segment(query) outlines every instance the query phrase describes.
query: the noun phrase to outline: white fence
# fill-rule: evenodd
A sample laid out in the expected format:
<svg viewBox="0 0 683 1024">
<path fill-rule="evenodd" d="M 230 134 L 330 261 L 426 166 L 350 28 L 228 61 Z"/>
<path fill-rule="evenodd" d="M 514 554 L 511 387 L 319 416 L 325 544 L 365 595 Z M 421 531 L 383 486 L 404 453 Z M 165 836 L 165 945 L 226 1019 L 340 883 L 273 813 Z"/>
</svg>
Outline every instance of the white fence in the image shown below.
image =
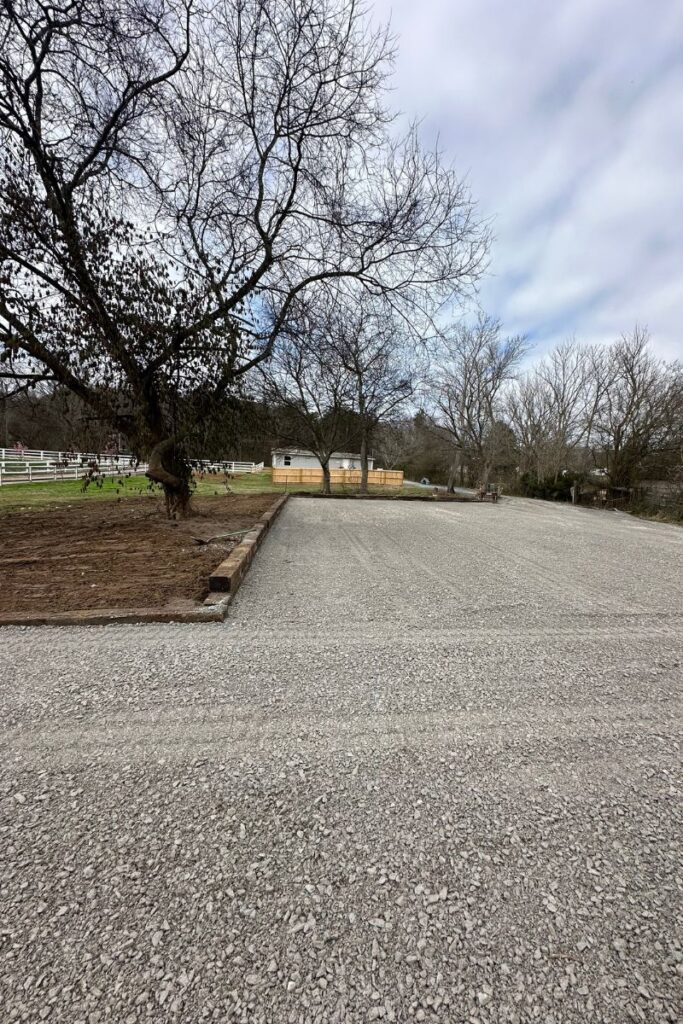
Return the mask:
<svg viewBox="0 0 683 1024">
<path fill-rule="evenodd" d="M 116 455 L 92 453 L 0 448 L 0 486 L 16 483 L 32 483 L 82 479 L 96 463 L 100 475 L 108 477 L 122 475 L 144 475 L 148 468 L 147 463 L 138 463 L 134 456 L 128 453 Z M 263 464 L 224 460 L 213 462 L 206 461 L 194 462 L 196 469 L 201 472 L 222 472 L 237 474 L 258 472 L 263 469 Z"/>
<path fill-rule="evenodd" d="M 84 478 L 87 472 L 87 467 L 64 467 L 40 468 L 27 465 L 26 469 L 4 468 L 0 462 L 0 486 L 5 486 L 10 484 L 48 482 L 72 480 L 80 480 Z M 133 474 L 137 475 L 144 474 L 148 468 L 144 463 L 136 467 L 120 467 L 102 466 L 97 470 L 100 476 L 110 477 Z"/>
<path fill-rule="evenodd" d="M 108 477 L 121 475 L 144 474 L 148 466 L 143 463 L 138 463 L 134 456 L 127 454 L 117 456 L 92 453 L 83 453 L 37 450 L 0 449 L 0 486 L 18 483 L 50 482 L 82 479 L 96 463 L 100 475 Z"/>
<path fill-rule="evenodd" d="M 257 464 L 251 462 L 229 461 L 191 460 L 193 465 L 197 471 L 210 473 L 225 472 L 237 475 L 244 474 L 257 473 L 263 471 L 264 467 L 264 462 Z"/>
</svg>

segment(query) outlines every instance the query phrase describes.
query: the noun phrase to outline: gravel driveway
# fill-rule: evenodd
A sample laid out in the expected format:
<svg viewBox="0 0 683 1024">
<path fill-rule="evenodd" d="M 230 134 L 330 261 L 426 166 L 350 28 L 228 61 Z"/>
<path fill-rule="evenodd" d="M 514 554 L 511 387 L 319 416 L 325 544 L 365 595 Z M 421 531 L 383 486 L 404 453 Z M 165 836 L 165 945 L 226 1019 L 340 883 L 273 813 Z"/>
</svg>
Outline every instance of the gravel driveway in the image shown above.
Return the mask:
<svg viewBox="0 0 683 1024">
<path fill-rule="evenodd" d="M 382 1021 L 653 1022 L 680 1020 L 683 985 L 680 737 L 683 666 L 683 531 L 611 514 L 508 499 L 495 506 L 292 499 L 267 539 L 225 625 L 34 629 L 5 628 L 0 636 L 0 1021 L 135 1022 L 349 1022 Z"/>
</svg>

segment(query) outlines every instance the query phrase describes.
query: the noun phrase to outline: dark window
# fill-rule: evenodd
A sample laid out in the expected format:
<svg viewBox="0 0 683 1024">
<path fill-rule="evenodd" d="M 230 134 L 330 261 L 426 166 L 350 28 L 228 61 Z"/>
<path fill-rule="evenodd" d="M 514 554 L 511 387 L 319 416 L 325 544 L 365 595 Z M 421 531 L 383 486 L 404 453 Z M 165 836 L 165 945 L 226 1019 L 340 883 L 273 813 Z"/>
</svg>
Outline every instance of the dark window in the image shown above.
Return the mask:
<svg viewBox="0 0 683 1024">
<path fill-rule="evenodd" d="M 291 466 L 291 455 L 284 455 L 284 466 L 287 467 Z"/>
</svg>

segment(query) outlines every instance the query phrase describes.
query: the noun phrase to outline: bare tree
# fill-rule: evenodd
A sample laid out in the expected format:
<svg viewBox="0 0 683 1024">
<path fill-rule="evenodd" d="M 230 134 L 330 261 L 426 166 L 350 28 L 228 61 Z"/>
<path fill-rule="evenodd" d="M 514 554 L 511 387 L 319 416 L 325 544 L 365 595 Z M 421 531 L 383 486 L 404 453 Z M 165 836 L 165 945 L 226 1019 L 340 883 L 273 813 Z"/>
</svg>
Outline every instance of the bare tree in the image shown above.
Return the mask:
<svg viewBox="0 0 683 1024">
<path fill-rule="evenodd" d="M 409 460 L 418 447 L 415 428 L 411 419 L 386 419 L 378 425 L 375 440 L 375 450 L 384 466 L 388 469 L 393 469 Z"/>
<path fill-rule="evenodd" d="M 549 463 L 548 472 L 557 481 L 569 453 L 584 443 L 591 432 L 600 391 L 599 382 L 594 375 L 594 353 L 592 349 L 581 346 L 573 339 L 557 346 L 546 359 L 541 361 L 535 374 L 545 394 L 546 416 L 546 457 Z"/>
<path fill-rule="evenodd" d="M 402 321 L 393 315 L 391 305 L 386 301 L 372 300 L 365 295 L 353 294 L 339 294 L 335 312 L 336 321 L 330 333 L 330 341 L 341 365 L 348 374 L 352 408 L 357 414 L 360 427 L 360 449 L 361 477 L 359 493 L 368 493 L 368 452 L 378 424 L 396 414 L 406 403 L 414 393 L 418 377 L 417 358 L 415 348 Z"/>
<path fill-rule="evenodd" d="M 119 0 L 114 17 L 106 0 L 60 0 L 45 6 L 26 0 L 1 0 L 0 25 L 0 354 L 12 371 L 52 376 L 128 437 L 135 451 L 149 455 L 150 476 L 164 485 L 170 507 L 185 509 L 189 494 L 188 452 L 195 427 L 242 377 L 269 356 L 297 298 L 321 282 L 354 279 L 364 288 L 425 315 L 469 286 L 482 272 L 488 243 L 462 181 L 433 154 L 422 152 L 414 128 L 399 140 L 382 101 L 393 48 L 386 31 L 370 31 L 362 7 L 352 0 L 219 0 L 208 7 L 193 0 Z"/>
<path fill-rule="evenodd" d="M 601 375 L 596 373 L 597 353 L 594 348 L 580 345 L 573 339 L 558 345 L 507 393 L 506 414 L 516 434 L 525 473 L 530 471 L 538 481 L 549 478 L 557 482 L 563 469 L 576 460 L 576 453 L 583 450 L 591 433 L 601 392 Z"/>
<path fill-rule="evenodd" d="M 509 389 L 505 401 L 505 414 L 516 435 L 520 456 L 520 468 L 523 474 L 530 474 L 537 479 L 543 479 L 547 471 L 547 444 L 550 431 L 550 412 L 547 392 L 535 371 L 533 370 L 518 380 L 515 386 Z"/>
<path fill-rule="evenodd" d="M 520 360 L 526 349 L 524 337 L 502 337 L 500 322 L 482 314 L 474 325 L 458 324 L 444 337 L 429 392 L 433 408 L 433 420 L 440 432 L 447 434 L 454 454 L 448 489 L 453 487 L 456 471 L 467 465 L 480 476 L 482 482 L 487 484 L 491 472 L 493 452 L 489 443 L 493 426 L 500 417 L 504 387 L 514 376 Z"/>
<path fill-rule="evenodd" d="M 507 393 L 506 413 L 517 437 L 523 468 L 539 483 L 557 484 L 562 470 L 581 475 L 592 466 L 605 471 L 612 487 L 633 488 L 648 465 L 666 475 L 666 468 L 676 463 L 677 439 L 683 436 L 681 366 L 658 361 L 651 353 L 647 331 L 639 327 L 610 345 L 581 346 L 572 341 L 557 347 Z"/>
<path fill-rule="evenodd" d="M 637 484 L 643 460 L 655 450 L 667 447 L 679 431 L 680 403 L 680 370 L 676 365 L 668 366 L 655 358 L 649 350 L 649 336 L 646 329 L 636 326 L 632 332 L 624 335 L 607 349 L 595 355 L 594 371 L 602 380 L 600 399 L 597 405 L 591 435 L 591 447 L 595 457 L 606 466 L 612 486 L 629 488 Z"/>
<path fill-rule="evenodd" d="M 323 303 L 318 304 L 297 302 L 291 324 L 281 334 L 271 360 L 259 366 L 257 387 L 262 400 L 271 411 L 274 430 L 280 438 L 313 452 L 320 462 L 323 473 L 323 493 L 331 494 L 330 458 L 347 440 L 349 412 L 353 398 L 350 377 L 340 359 L 337 346 L 333 342 L 333 335 L 339 326 L 336 310 L 332 310 Z"/>
</svg>

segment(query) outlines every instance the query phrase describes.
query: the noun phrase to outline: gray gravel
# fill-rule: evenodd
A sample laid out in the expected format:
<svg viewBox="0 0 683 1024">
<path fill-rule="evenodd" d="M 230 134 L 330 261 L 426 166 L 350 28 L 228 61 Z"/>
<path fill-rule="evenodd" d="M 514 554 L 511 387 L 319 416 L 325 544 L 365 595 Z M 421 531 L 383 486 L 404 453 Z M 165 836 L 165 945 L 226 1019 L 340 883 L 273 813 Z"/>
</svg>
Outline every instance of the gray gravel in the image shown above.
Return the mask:
<svg viewBox="0 0 683 1024">
<path fill-rule="evenodd" d="M 680 1020 L 683 979 L 680 726 L 683 671 L 683 531 L 618 516 L 508 499 L 494 505 L 432 505 L 291 500 L 258 556 L 226 624 L 3 630 L 0 634 L 0 1020 L 83 1022 L 194 1021 L 309 1022 L 421 1021 L 668 1022 Z"/>
</svg>

